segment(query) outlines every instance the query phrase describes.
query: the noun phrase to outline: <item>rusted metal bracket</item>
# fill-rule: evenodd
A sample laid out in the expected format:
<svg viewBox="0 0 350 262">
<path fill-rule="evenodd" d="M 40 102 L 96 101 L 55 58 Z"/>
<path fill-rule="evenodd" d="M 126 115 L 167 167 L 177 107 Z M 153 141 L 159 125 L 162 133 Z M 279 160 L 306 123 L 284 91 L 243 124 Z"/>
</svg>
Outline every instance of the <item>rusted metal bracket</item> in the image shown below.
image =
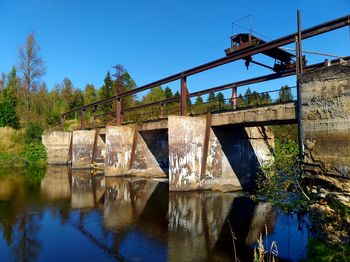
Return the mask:
<svg viewBox="0 0 350 262">
<path fill-rule="evenodd" d="M 200 175 L 201 180 L 203 180 L 205 179 L 206 169 L 207 160 L 209 145 L 210 134 L 211 128 L 212 114 L 210 113 L 208 113 L 206 117 L 206 125 L 204 141 L 203 146 L 203 151 L 201 167 L 201 177 Z"/>
<path fill-rule="evenodd" d="M 96 128 L 94 141 L 93 148 L 91 162 L 91 168 L 94 168 L 94 164 L 96 157 L 97 146 L 98 142 L 99 134 L 99 129 L 97 129 Z"/>
<path fill-rule="evenodd" d="M 73 131 L 72 133 L 70 143 L 68 153 L 67 162 L 68 166 L 69 164 L 72 165 L 72 155 L 73 139 Z"/>
<path fill-rule="evenodd" d="M 81 130 L 84 130 L 86 126 L 85 123 L 85 109 L 84 107 L 81 111 Z"/>
<path fill-rule="evenodd" d="M 134 130 L 133 141 L 131 153 L 129 164 L 129 170 L 131 170 L 135 159 L 136 151 L 138 136 L 138 125 L 135 125 Z"/>
</svg>

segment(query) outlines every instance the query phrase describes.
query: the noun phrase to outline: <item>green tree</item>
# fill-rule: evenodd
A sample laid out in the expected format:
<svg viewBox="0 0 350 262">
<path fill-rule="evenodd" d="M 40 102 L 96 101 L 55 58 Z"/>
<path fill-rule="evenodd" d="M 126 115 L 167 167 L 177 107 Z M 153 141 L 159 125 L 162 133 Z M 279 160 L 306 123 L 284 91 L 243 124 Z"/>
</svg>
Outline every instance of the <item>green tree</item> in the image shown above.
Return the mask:
<svg viewBox="0 0 350 262">
<path fill-rule="evenodd" d="M 37 84 L 41 76 L 45 75 L 45 70 L 44 63 L 42 59 L 39 55 L 40 50 L 40 46 L 37 44 L 34 33 L 30 33 L 27 38 L 24 48 L 19 48 L 19 68 L 23 75 L 24 91 L 26 106 L 26 112 L 27 110 L 26 119 L 27 124 L 30 117 L 30 105 L 32 94 L 36 92 Z"/>
<path fill-rule="evenodd" d="M 7 79 L 8 79 L 6 84 L 2 92 L 2 99 L 5 101 L 7 101 L 15 107 L 16 107 L 17 103 L 17 94 L 18 84 L 18 80 L 15 67 L 12 67 L 12 69 L 10 73 L 8 74 Z"/>
<path fill-rule="evenodd" d="M 155 102 L 165 100 L 165 94 L 161 86 L 156 86 L 150 90 L 150 92 L 143 96 L 142 101 L 143 104 Z"/>
<path fill-rule="evenodd" d="M 243 98 L 245 102 L 245 105 L 251 105 L 252 103 L 252 93 L 250 88 L 248 87 L 244 95 L 244 98 Z"/>
<path fill-rule="evenodd" d="M 204 113 L 205 109 L 204 101 L 203 100 L 201 96 L 198 96 L 196 99 L 195 103 L 196 107 L 195 108 L 195 112 L 199 114 Z"/>
<path fill-rule="evenodd" d="M 83 93 L 84 101 L 85 104 L 90 104 L 96 101 L 97 99 L 96 89 L 95 88 L 93 84 L 87 84 L 85 88 L 85 92 Z"/>
<path fill-rule="evenodd" d="M 225 104 L 225 100 L 224 95 L 220 92 L 219 92 L 216 97 L 217 101 L 219 101 L 220 104 L 223 105 Z"/>
<path fill-rule="evenodd" d="M 207 99 L 207 102 L 214 102 L 216 99 L 214 92 L 210 92 Z"/>
<path fill-rule="evenodd" d="M 112 82 L 111 76 L 109 71 L 108 70 L 106 76 L 104 80 L 104 85 L 100 88 L 99 93 L 99 99 L 101 100 L 107 98 L 108 98 L 114 95 L 113 84 L 113 80 Z M 100 104 L 99 108 L 102 113 L 107 113 L 112 111 L 112 103 L 106 103 L 101 105 Z"/>
<path fill-rule="evenodd" d="M 164 91 L 165 98 L 168 99 L 173 98 L 173 94 L 171 89 L 167 86 Z"/>
<path fill-rule="evenodd" d="M 291 90 L 288 85 L 283 85 L 285 86 L 282 86 L 279 92 L 279 96 L 278 101 L 281 102 L 286 102 L 291 101 L 293 100 L 293 96 Z"/>
<path fill-rule="evenodd" d="M 0 127 L 9 126 L 14 128 L 18 128 L 19 126 L 18 119 L 16 114 L 16 110 L 14 106 L 8 101 L 2 101 L 4 102 L 0 102 Z"/>
<path fill-rule="evenodd" d="M 74 108 L 75 104 L 74 100 L 75 100 L 73 92 L 74 88 L 72 81 L 68 78 L 64 78 L 62 83 L 61 86 L 61 94 L 62 98 L 66 105 L 66 109 L 70 110 Z"/>
</svg>

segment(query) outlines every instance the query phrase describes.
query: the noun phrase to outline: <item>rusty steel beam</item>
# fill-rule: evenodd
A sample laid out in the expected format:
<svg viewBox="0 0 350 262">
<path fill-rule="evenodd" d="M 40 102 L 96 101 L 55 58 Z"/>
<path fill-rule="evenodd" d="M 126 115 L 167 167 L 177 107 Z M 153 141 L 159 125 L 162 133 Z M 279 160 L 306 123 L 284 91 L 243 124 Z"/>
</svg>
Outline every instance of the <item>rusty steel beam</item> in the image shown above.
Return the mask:
<svg viewBox="0 0 350 262">
<path fill-rule="evenodd" d="M 138 127 L 136 124 L 134 128 L 133 141 L 132 147 L 129 163 L 129 170 L 131 170 L 135 159 L 136 151 L 138 136 Z"/>
<path fill-rule="evenodd" d="M 145 104 L 139 105 L 136 106 L 123 109 L 122 110 L 123 113 L 136 110 L 139 109 L 155 106 L 163 104 L 165 104 L 178 101 L 182 97 L 174 97 L 169 99 L 153 102 Z"/>
<path fill-rule="evenodd" d="M 204 136 L 203 151 L 201 167 L 201 180 L 204 180 L 205 178 L 206 171 L 207 159 L 209 147 L 209 142 L 211 127 L 211 123 L 212 117 L 211 113 L 208 113 L 206 119 L 205 138 Z"/>
<path fill-rule="evenodd" d="M 154 87 L 178 80 L 222 65 L 260 53 L 276 48 L 295 42 L 295 36 L 299 34 L 297 32 L 263 44 L 247 49 L 235 52 L 235 54 L 218 59 L 184 71 L 162 79 L 145 85 L 123 93 L 119 95 L 120 98 L 138 93 L 149 89 Z M 343 17 L 320 24 L 310 28 L 304 30 L 300 32 L 302 39 L 305 39 L 328 32 L 345 26 L 350 25 L 350 16 L 348 15 Z M 63 115 L 66 115 L 80 110 L 84 107 L 86 108 L 95 106 L 109 102 L 115 99 L 117 95 L 86 105 L 82 107 L 65 112 Z"/>
</svg>

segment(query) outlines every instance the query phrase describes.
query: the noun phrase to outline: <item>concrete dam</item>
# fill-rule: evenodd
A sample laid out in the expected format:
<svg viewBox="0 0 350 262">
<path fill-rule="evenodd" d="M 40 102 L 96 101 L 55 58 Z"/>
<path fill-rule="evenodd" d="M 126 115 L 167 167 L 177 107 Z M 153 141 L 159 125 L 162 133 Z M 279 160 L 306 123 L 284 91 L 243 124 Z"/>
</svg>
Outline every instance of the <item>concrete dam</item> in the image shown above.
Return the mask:
<svg viewBox="0 0 350 262">
<path fill-rule="evenodd" d="M 77 130 L 70 132 L 56 131 L 46 132 L 43 136 L 43 142 L 46 148 L 49 165 L 60 164 L 71 165 L 72 169 L 92 169 L 103 170 L 106 176 L 125 176 L 160 177 L 169 178 L 169 191 L 181 191 L 206 189 L 228 191 L 247 189 L 254 187 L 256 174 L 261 166 L 267 165 L 273 161 L 274 136 L 267 126 L 297 123 L 297 102 L 287 102 L 246 109 L 195 116 L 180 116 L 172 115 L 162 119 L 134 124 L 109 126 L 87 130 Z M 346 60 L 332 65 L 326 65 L 303 74 L 299 78 L 301 97 L 303 160 L 304 171 L 312 177 L 324 180 L 344 190 L 349 190 L 350 164 L 350 66 Z"/>
</svg>

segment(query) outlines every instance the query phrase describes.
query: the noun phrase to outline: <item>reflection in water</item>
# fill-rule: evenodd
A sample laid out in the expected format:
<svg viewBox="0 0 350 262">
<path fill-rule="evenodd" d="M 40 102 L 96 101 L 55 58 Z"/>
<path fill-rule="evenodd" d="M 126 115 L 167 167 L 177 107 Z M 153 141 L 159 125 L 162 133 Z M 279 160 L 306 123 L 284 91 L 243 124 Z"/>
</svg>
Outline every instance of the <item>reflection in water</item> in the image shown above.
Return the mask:
<svg viewBox="0 0 350 262">
<path fill-rule="evenodd" d="M 278 213 L 267 203 L 256 203 L 241 194 L 205 191 L 201 192 L 169 192 L 167 182 L 140 178 L 123 177 L 115 178 L 96 175 L 87 170 L 69 170 L 65 167 L 49 167 L 43 179 L 28 180 L 26 175 L 0 175 L 0 245 L 1 257 L 5 261 L 21 260 L 30 261 L 116 261 L 133 260 L 160 261 L 232 261 L 233 257 L 232 234 L 229 223 L 236 238 L 235 243 L 240 261 L 251 261 L 253 256 L 253 245 L 260 234 L 264 234 L 266 224 L 272 241 L 274 237 L 280 242 L 279 251 L 283 256 L 279 259 L 287 258 L 297 260 L 304 249 L 300 245 L 307 245 L 307 232 L 298 230 L 294 219 Z M 290 230 L 299 245 L 293 244 L 284 233 Z M 290 221 L 287 231 L 285 221 Z M 289 247 L 282 247 L 287 242 Z"/>
</svg>

